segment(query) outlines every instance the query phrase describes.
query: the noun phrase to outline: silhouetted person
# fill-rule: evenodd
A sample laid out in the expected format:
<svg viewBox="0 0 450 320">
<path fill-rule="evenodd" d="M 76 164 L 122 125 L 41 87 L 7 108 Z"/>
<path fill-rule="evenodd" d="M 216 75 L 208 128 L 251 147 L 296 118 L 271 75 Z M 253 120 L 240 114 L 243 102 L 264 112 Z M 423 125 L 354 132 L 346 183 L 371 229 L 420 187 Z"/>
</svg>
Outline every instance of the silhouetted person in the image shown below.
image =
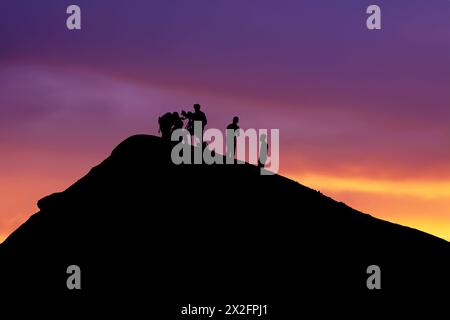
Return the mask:
<svg viewBox="0 0 450 320">
<path fill-rule="evenodd" d="M 260 148 L 259 162 L 258 165 L 260 168 L 264 168 L 267 160 L 268 152 L 268 144 L 266 140 L 267 138 L 266 134 L 261 134 L 260 141 L 261 141 Z"/>
<path fill-rule="evenodd" d="M 200 141 L 204 140 L 203 139 L 203 132 L 205 127 L 207 123 L 207 119 L 205 113 L 200 110 L 201 107 L 200 104 L 194 104 L 194 108 L 193 119 L 194 122 L 199 121 L 201 122 L 202 127 L 201 132 L 199 137 L 196 138 Z M 206 144 L 203 144 L 203 148 L 205 145 Z M 194 134 L 195 136 L 195 131 Z"/>
<path fill-rule="evenodd" d="M 166 140 L 171 140 L 171 136 L 174 130 L 183 128 L 183 122 L 178 113 L 179 112 L 175 112 L 171 113 L 169 112 L 158 118 L 158 122 L 160 127 L 159 130 L 163 139 Z"/>
<path fill-rule="evenodd" d="M 159 130 L 161 134 L 162 139 L 170 141 L 171 137 L 173 122 L 173 114 L 169 112 L 167 112 L 162 116 L 158 118 Z"/>
<path fill-rule="evenodd" d="M 195 121 L 201 121 L 202 123 L 202 132 L 207 123 L 207 119 L 205 113 L 200 110 L 201 108 L 200 104 L 194 104 L 194 108 L 193 119 Z"/>
<path fill-rule="evenodd" d="M 227 147 L 226 152 L 226 156 L 229 157 L 235 158 L 236 154 L 236 142 L 237 138 L 236 138 L 239 134 L 239 129 L 240 129 L 238 125 L 239 119 L 236 115 L 233 119 L 232 123 L 227 126 L 226 137 L 226 141 Z M 232 130 L 232 132 L 229 131 Z"/>
</svg>

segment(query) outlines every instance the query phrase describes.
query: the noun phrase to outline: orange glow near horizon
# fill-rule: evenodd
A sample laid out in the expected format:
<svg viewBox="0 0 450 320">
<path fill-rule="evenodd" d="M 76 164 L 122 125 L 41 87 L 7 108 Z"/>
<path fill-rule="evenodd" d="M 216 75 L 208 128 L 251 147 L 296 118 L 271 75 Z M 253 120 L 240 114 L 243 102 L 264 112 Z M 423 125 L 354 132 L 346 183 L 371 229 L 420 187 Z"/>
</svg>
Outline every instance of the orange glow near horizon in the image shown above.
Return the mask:
<svg viewBox="0 0 450 320">
<path fill-rule="evenodd" d="M 37 204 L 38 200 L 53 193 L 63 191 L 87 173 L 91 167 L 97 164 L 99 161 L 89 154 L 77 155 L 61 152 L 38 152 L 34 150 L 20 151 L 15 150 L 16 161 L 1 159 L 5 160 L 0 173 L 0 243 L 1 243 L 33 214 L 39 211 Z M 31 166 L 26 159 L 33 159 L 33 163 Z"/>
<path fill-rule="evenodd" d="M 67 177 L 58 179 L 57 178 L 27 177 L 29 178 L 16 176 L 14 179 L 4 179 L 7 183 L 0 186 L 0 193 L 2 200 L 0 204 L 0 212 L 2 212 L 2 218 L 0 222 L 0 244 L 33 214 L 39 211 L 37 205 L 37 201 L 45 196 L 55 192 L 61 191 L 72 183 Z"/>
</svg>

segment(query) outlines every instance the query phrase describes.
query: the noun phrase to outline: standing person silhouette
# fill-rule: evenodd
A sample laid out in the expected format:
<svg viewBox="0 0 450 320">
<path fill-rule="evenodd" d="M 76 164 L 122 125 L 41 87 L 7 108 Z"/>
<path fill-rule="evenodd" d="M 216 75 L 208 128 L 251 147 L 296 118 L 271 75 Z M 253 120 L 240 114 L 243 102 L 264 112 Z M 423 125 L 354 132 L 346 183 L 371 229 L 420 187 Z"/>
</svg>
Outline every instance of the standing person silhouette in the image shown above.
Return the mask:
<svg viewBox="0 0 450 320">
<path fill-rule="evenodd" d="M 236 142 L 237 138 L 236 137 L 240 134 L 239 130 L 240 128 L 238 125 L 239 119 L 237 116 L 233 117 L 232 123 L 227 126 L 226 131 L 226 156 L 234 159 L 236 155 Z"/>
<path fill-rule="evenodd" d="M 261 134 L 260 141 L 261 141 L 260 148 L 260 152 L 258 165 L 260 168 L 264 168 L 267 160 L 268 152 L 268 148 L 269 148 L 268 144 L 266 140 L 267 138 L 266 134 Z"/>
<path fill-rule="evenodd" d="M 201 108 L 200 104 L 194 104 L 194 112 L 192 117 L 194 122 L 194 126 L 196 121 L 200 121 L 202 126 L 200 136 L 197 136 L 195 134 L 194 139 L 197 137 L 197 138 L 200 142 L 200 144 L 203 140 L 203 132 L 205 127 L 207 123 L 207 119 L 205 113 L 200 110 Z"/>
</svg>

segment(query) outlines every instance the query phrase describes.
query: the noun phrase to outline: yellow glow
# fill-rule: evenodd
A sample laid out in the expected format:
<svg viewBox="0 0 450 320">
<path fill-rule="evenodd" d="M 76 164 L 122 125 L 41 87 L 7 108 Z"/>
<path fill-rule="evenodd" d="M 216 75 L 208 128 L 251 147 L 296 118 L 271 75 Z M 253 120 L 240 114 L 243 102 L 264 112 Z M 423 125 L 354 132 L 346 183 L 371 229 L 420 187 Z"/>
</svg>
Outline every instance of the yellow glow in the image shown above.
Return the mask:
<svg viewBox="0 0 450 320">
<path fill-rule="evenodd" d="M 402 195 L 419 197 L 431 199 L 440 198 L 450 198 L 450 181 L 407 181 L 375 180 L 368 178 L 351 178 L 333 177 L 317 175 L 310 175 L 308 176 L 304 176 L 297 180 L 308 186 L 319 186 L 328 190 L 341 191 L 351 191 L 395 195 Z"/>
<path fill-rule="evenodd" d="M 379 218 L 420 230 L 450 241 L 450 181 L 401 180 L 397 181 L 364 178 L 344 177 L 336 177 L 310 174 L 300 176 L 291 174 L 289 176 L 305 185 L 321 191 L 339 201 L 343 201 L 354 208 L 363 212 L 371 214 Z"/>
</svg>

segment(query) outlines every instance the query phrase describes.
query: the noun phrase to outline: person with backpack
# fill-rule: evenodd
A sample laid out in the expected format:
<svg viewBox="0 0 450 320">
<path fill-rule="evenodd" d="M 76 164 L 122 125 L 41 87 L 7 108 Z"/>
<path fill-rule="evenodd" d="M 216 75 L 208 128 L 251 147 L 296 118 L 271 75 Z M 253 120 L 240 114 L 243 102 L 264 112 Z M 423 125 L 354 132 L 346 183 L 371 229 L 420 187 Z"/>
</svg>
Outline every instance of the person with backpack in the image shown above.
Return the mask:
<svg viewBox="0 0 450 320">
<path fill-rule="evenodd" d="M 171 137 L 173 122 L 173 118 L 174 120 L 173 114 L 170 112 L 165 113 L 165 114 L 158 118 L 159 130 L 161 134 L 162 139 L 165 140 L 170 141 Z"/>
</svg>

